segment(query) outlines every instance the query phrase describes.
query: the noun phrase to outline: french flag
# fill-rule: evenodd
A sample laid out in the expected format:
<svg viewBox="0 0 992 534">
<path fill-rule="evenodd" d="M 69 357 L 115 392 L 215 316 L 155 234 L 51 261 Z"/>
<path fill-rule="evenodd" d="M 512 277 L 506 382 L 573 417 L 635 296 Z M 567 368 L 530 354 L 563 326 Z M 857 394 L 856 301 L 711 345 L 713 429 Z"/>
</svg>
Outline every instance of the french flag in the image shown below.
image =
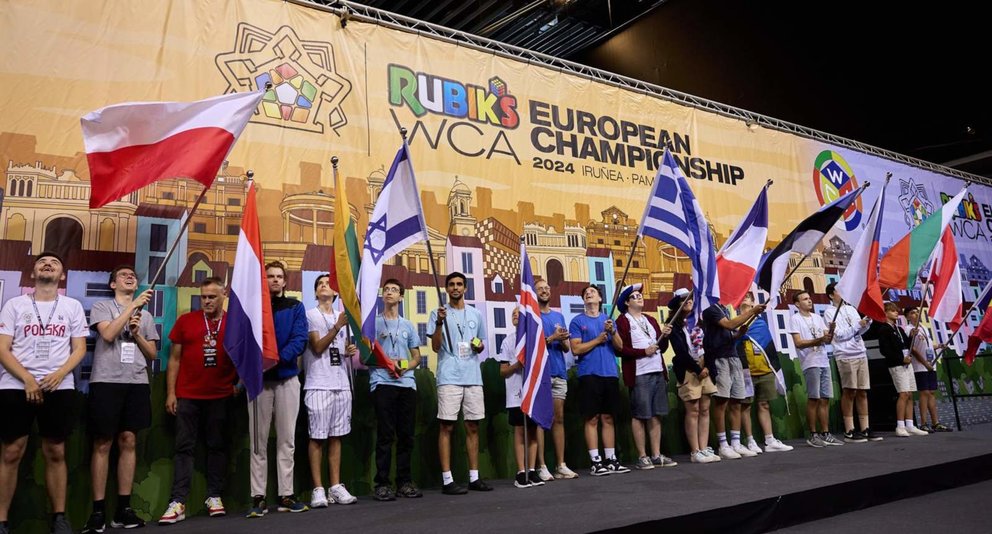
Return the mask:
<svg viewBox="0 0 992 534">
<path fill-rule="evenodd" d="M 765 184 L 752 207 L 717 255 L 716 262 L 719 279 L 720 302 L 735 307 L 739 306 L 750 289 L 763 253 L 768 233 L 768 220 L 767 197 L 768 183 Z"/>
<path fill-rule="evenodd" d="M 888 182 L 887 178 L 861 236 L 845 271 L 836 287 L 836 291 L 848 302 L 860 312 L 875 321 L 882 323 L 887 320 L 883 306 L 884 302 L 879 282 L 878 262 L 880 245 L 879 241 L 883 217 L 885 198 L 885 189 Z"/>
<path fill-rule="evenodd" d="M 518 324 L 516 334 L 516 352 L 518 361 L 524 364 L 524 381 L 522 393 L 521 411 L 546 430 L 551 430 L 553 419 L 553 402 L 551 388 L 551 377 L 547 370 L 548 357 L 539 302 L 534 287 L 534 281 L 525 245 L 521 239 L 521 282 Z"/>
<path fill-rule="evenodd" d="M 209 188 L 218 170 L 255 111 L 265 93 L 261 91 L 229 94 L 194 102 L 138 102 L 117 104 L 92 111 L 80 119 L 91 180 L 90 209 L 99 208 L 158 180 L 179 177 L 189 177 Z"/>
<path fill-rule="evenodd" d="M 224 347 L 235 366 L 248 395 L 249 402 L 257 397 L 263 387 L 262 378 L 263 372 L 275 366 L 278 362 L 279 356 L 270 297 L 267 285 L 262 253 L 254 182 L 249 183 L 231 282 L 224 342 Z"/>
</svg>

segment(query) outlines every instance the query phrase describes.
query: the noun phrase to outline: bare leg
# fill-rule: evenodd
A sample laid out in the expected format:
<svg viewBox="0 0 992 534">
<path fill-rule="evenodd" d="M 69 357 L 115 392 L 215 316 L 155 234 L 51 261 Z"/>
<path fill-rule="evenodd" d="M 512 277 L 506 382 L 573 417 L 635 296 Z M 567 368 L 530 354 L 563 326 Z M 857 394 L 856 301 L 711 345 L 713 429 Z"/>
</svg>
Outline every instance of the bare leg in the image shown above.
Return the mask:
<svg viewBox="0 0 992 534">
<path fill-rule="evenodd" d="M 615 432 L 613 416 L 609 414 L 600 414 L 600 419 L 602 422 L 602 431 L 601 429 L 603 444 L 604 448 L 615 448 Z"/>
<path fill-rule="evenodd" d="M 698 443 L 701 448 L 706 448 L 709 441 L 710 431 L 710 411 L 711 397 L 707 395 L 703 395 L 699 401 L 699 415 L 697 429 Z"/>
<path fill-rule="evenodd" d="M 106 484 L 108 476 L 109 466 L 109 458 L 113 442 L 113 438 L 101 438 L 94 438 L 91 460 L 91 470 L 93 499 L 97 501 L 104 500 L 106 495 Z"/>
<path fill-rule="evenodd" d="M 439 459 L 442 472 L 450 472 L 450 449 L 451 435 L 454 423 L 450 421 L 440 421 L 439 427 L 440 426 L 438 442 L 439 452 Z"/>
<path fill-rule="evenodd" d="M 544 450 L 545 450 L 545 436 L 543 427 L 538 426 L 536 430 L 536 435 L 537 457 L 538 463 L 536 464 L 542 466 L 546 465 Z"/>
<path fill-rule="evenodd" d="M 329 474 L 329 488 L 340 484 L 341 444 L 342 446 L 340 437 L 330 437 L 328 440 L 328 452 Z"/>
<path fill-rule="evenodd" d="M 690 452 L 696 452 L 701 448 L 698 438 L 698 431 L 697 431 L 699 415 L 699 400 L 684 401 L 685 409 L 684 431 L 690 448 Z"/>
<path fill-rule="evenodd" d="M 479 437 L 478 432 L 479 426 L 477 421 L 465 421 L 466 437 L 466 445 L 468 457 L 469 470 L 479 470 Z"/>
<path fill-rule="evenodd" d="M 631 423 L 633 437 L 639 458 L 646 456 L 645 449 L 645 421 L 637 418 L 632 418 Z"/>
<path fill-rule="evenodd" d="M 591 450 L 595 449 L 599 450 L 598 435 L 598 428 L 599 416 L 595 415 L 585 420 L 584 434 L 587 445 L 587 449 Z"/>
<path fill-rule="evenodd" d="M 118 435 L 118 443 L 119 453 L 117 474 L 118 484 L 118 495 L 131 495 L 136 465 L 136 436 L 133 432 L 125 431 Z"/>
<path fill-rule="evenodd" d="M 820 399 L 817 407 L 818 417 L 823 434 L 829 432 L 829 399 Z"/>
<path fill-rule="evenodd" d="M 67 487 L 67 467 L 65 463 L 65 442 L 53 442 L 43 437 L 42 442 L 42 449 L 45 460 L 45 474 L 46 486 L 52 506 L 52 513 L 64 513 Z"/>
<path fill-rule="evenodd" d="M 760 401 L 758 404 L 758 410 L 757 412 L 759 424 L 765 436 L 772 436 L 773 434 L 772 421 L 770 415 L 770 407 L 768 401 Z"/>
<path fill-rule="evenodd" d="M 314 488 L 323 487 L 322 480 L 322 457 L 321 453 L 323 440 L 318 440 L 310 439 L 308 446 L 308 452 L 309 464 Z"/>
<path fill-rule="evenodd" d="M 740 425 L 742 438 L 747 437 L 753 437 L 753 433 L 751 415 L 751 403 L 746 404 L 742 403 L 740 405 Z"/>
<path fill-rule="evenodd" d="M 713 397 L 712 403 L 713 407 L 714 425 L 717 433 L 722 433 L 726 431 L 726 413 L 729 399 L 718 397 Z M 730 428 L 734 428 L 732 424 Z"/>
<path fill-rule="evenodd" d="M 18 470 L 19 464 L 25 452 L 28 436 L 24 436 L 9 443 L 0 445 L 2 449 L 2 454 L 0 454 L 0 521 L 7 521 L 8 517 L 9 509 L 16 487 L 18 476 Z"/>
<path fill-rule="evenodd" d="M 565 464 L 565 439 L 563 419 L 564 407 L 564 399 L 554 399 L 553 403 L 554 407 L 554 417 L 552 431 L 556 457 L 559 464 Z"/>
<path fill-rule="evenodd" d="M 659 457 L 661 454 L 660 448 L 661 434 L 661 421 L 659 417 L 654 417 L 647 421 L 648 427 L 648 433 L 650 444 L 652 457 Z"/>
</svg>

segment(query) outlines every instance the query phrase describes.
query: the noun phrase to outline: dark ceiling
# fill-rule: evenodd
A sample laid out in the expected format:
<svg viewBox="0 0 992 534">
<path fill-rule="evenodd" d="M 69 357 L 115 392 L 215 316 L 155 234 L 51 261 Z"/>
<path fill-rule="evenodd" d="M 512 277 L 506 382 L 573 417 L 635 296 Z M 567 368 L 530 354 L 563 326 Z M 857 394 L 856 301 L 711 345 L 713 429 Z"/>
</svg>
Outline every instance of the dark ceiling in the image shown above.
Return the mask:
<svg viewBox="0 0 992 534">
<path fill-rule="evenodd" d="M 942 3 L 937 10 L 933 4 L 853 2 L 812 3 L 778 0 L 441 0 L 429 2 L 409 0 L 368 0 L 363 4 L 602 69 L 975 174 L 992 177 L 992 107 L 984 71 L 992 46 L 982 3 Z"/>
</svg>

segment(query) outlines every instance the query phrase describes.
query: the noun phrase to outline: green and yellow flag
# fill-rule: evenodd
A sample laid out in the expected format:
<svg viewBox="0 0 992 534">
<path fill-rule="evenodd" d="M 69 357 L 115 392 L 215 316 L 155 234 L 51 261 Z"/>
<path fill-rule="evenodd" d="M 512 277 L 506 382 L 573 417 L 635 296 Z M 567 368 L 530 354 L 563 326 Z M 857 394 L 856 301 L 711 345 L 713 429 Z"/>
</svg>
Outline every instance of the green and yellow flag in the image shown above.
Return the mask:
<svg viewBox="0 0 992 534">
<path fill-rule="evenodd" d="M 336 168 L 334 171 L 335 185 L 334 232 L 333 238 L 334 248 L 333 266 L 331 266 L 332 280 L 337 285 L 335 289 L 342 301 L 350 330 L 350 337 L 357 340 L 356 344 L 360 352 L 360 358 L 363 363 L 368 363 L 371 357 L 371 353 L 368 344 L 362 340 L 360 322 L 362 317 L 356 287 L 360 266 L 360 250 L 354 223 L 352 219 L 344 182 Z"/>
</svg>

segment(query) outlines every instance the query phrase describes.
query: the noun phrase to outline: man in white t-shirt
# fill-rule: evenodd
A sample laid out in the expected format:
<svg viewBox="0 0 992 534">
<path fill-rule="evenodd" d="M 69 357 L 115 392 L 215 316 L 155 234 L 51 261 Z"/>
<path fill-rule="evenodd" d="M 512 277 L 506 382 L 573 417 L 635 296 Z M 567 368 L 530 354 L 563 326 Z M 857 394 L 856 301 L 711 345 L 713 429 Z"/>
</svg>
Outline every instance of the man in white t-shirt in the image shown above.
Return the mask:
<svg viewBox="0 0 992 534">
<path fill-rule="evenodd" d="M 862 318 L 854 307 L 845 303 L 836 289 L 836 283 L 830 283 L 825 290 L 835 309 L 828 312 L 834 326 L 832 342 L 833 351 L 842 387 L 841 408 L 845 432 L 844 442 L 859 443 L 870 441 L 879 441 L 884 438 L 870 430 L 867 394 L 870 387 L 867 353 L 862 337 L 868 330 L 872 322 L 870 318 Z M 854 414 L 855 403 L 857 408 L 860 430 L 854 424 Z"/>
<path fill-rule="evenodd" d="M 512 334 L 506 337 L 495 359 L 500 362 L 500 372 L 505 381 L 505 404 L 508 415 L 508 422 L 514 429 L 514 453 L 517 466 L 517 473 L 514 480 L 514 486 L 518 488 L 526 488 L 546 485 L 535 469 L 538 449 L 537 436 L 537 424 L 522 412 L 521 406 L 523 398 L 524 376 L 524 364 L 517 359 L 516 346 L 516 336 Z M 512 324 L 516 328 L 519 318 L 519 310 L 515 308 L 512 315 Z M 525 439 L 525 424 L 527 434 Z"/>
<path fill-rule="evenodd" d="M 59 282 L 65 278 L 63 261 L 56 253 L 43 252 L 36 257 L 31 276 L 34 281 L 34 292 L 8 299 L 0 311 L 0 436 L 2 442 L 0 466 L 0 530 L 7 531 L 9 508 L 16 488 L 19 464 L 24 454 L 33 423 L 37 420 L 45 464 L 45 478 L 53 512 L 52 532 L 60 534 L 73 532 L 64 515 L 67 487 L 67 468 L 65 462 L 65 442 L 73 426 L 74 377 L 71 372 L 85 356 L 88 331 L 84 310 L 78 301 L 58 294 Z"/>
<path fill-rule="evenodd" d="M 790 320 L 789 332 L 792 337 L 805 379 L 808 399 L 806 412 L 810 433 L 807 443 L 812 447 L 844 445 L 841 441 L 836 439 L 829 431 L 829 419 L 828 408 L 833 389 L 829 361 L 825 346 L 831 343 L 833 331 L 827 327 L 820 315 L 814 312 L 811 296 L 808 292 L 803 291 L 796 294 L 792 300 L 799 310 Z M 822 431 L 817 433 L 817 421 Z"/>
<path fill-rule="evenodd" d="M 329 274 L 322 274 L 315 280 L 315 291 L 319 304 L 306 312 L 309 329 L 309 342 L 303 356 L 305 377 L 304 392 L 304 402 L 308 414 L 310 438 L 308 452 L 314 487 L 310 506 L 315 508 L 326 507 L 329 502 L 340 504 L 353 504 L 357 501 L 340 482 L 341 438 L 350 433 L 353 394 L 351 380 L 351 357 L 358 352 L 356 346 L 348 342 L 344 326 L 347 322 L 347 316 L 332 307 L 337 294 L 331 289 Z M 329 486 L 326 492 L 322 482 L 322 446 L 324 441 L 328 441 Z"/>
</svg>

